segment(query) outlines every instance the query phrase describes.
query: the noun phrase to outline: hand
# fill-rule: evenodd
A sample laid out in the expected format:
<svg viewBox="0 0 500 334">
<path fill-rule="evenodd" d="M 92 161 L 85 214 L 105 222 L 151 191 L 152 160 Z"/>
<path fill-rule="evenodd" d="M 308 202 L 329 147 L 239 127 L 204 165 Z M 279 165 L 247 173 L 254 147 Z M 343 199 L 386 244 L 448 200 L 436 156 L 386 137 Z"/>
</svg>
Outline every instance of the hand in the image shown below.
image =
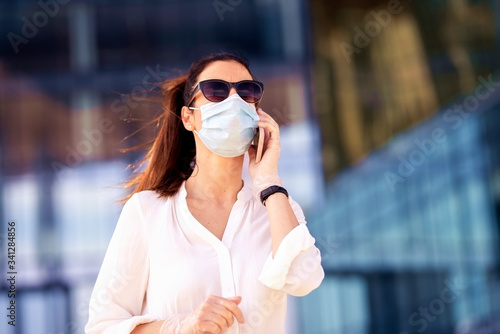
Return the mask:
<svg viewBox="0 0 500 334">
<path fill-rule="evenodd" d="M 268 114 L 259 108 L 257 112 L 260 118 L 258 123 L 258 127 L 263 128 L 265 136 L 264 141 L 263 155 L 261 161 L 258 163 L 255 162 L 256 153 L 256 149 L 253 145 L 248 149 L 249 157 L 249 172 L 252 179 L 252 185 L 254 197 L 260 201 L 260 193 L 269 186 L 276 185 L 282 185 L 278 172 L 278 164 L 280 152 L 280 137 L 279 126 L 275 120 Z"/>
<path fill-rule="evenodd" d="M 171 334 L 217 334 L 221 333 L 233 325 L 235 317 L 240 324 L 244 322 L 243 314 L 238 305 L 241 301 L 241 297 L 238 296 L 227 298 L 211 295 L 206 298 L 204 302 L 179 325 L 173 330 L 170 329 L 168 323 L 160 330 L 160 333 Z"/>
</svg>

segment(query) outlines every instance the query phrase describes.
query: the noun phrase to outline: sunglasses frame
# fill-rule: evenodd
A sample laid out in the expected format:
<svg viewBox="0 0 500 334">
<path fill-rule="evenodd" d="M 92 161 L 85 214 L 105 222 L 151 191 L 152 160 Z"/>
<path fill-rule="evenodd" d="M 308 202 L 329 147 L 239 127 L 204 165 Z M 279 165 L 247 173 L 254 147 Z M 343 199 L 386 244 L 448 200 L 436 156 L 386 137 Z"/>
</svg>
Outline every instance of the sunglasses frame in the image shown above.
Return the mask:
<svg viewBox="0 0 500 334">
<path fill-rule="evenodd" d="M 254 80 L 244 80 L 237 82 L 229 82 L 219 79 L 209 79 L 205 80 L 199 82 L 196 86 L 192 93 L 192 97 L 190 102 L 188 103 L 188 107 L 192 103 L 198 90 L 200 90 L 206 99 L 211 102 L 220 102 L 228 98 L 231 88 L 234 86 L 238 94 L 238 85 L 245 83 L 253 83 L 260 87 L 261 91 L 261 95 L 259 99 L 253 102 L 246 102 L 249 103 L 258 103 L 262 98 L 264 91 L 264 83 Z M 205 94 L 203 90 L 204 85 L 211 82 L 217 82 L 225 84 L 228 88 L 228 94 L 223 100 L 219 101 L 211 101 Z"/>
</svg>

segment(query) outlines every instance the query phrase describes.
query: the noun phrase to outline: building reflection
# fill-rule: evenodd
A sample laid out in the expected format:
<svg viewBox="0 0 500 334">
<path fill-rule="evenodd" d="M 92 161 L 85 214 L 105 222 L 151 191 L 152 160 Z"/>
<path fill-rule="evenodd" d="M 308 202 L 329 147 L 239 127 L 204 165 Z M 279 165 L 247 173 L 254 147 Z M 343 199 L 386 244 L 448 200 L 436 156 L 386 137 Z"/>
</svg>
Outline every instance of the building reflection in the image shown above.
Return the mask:
<svg viewBox="0 0 500 334">
<path fill-rule="evenodd" d="M 315 80 L 317 91 L 315 104 L 322 132 L 325 173 L 328 179 L 324 209 L 310 220 L 310 226 L 322 248 L 327 278 L 321 288 L 301 302 L 306 321 L 301 329 L 305 333 L 475 333 L 481 330 L 497 332 L 499 281 L 499 240 L 498 151 L 498 113 L 500 94 L 490 81 L 498 68 L 498 59 L 493 51 L 495 26 L 498 9 L 490 2 L 449 1 L 440 3 L 424 1 L 412 4 L 395 1 L 312 1 L 316 57 Z"/>
</svg>

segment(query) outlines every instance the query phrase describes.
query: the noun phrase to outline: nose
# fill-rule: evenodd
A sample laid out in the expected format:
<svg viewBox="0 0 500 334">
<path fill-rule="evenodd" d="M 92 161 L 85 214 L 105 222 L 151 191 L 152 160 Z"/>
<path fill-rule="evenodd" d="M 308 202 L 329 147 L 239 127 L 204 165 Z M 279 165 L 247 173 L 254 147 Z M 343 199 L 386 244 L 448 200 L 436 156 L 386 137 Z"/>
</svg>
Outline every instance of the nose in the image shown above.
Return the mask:
<svg viewBox="0 0 500 334">
<path fill-rule="evenodd" d="M 234 95 L 232 94 L 237 94 L 237 92 L 236 87 L 231 87 L 230 89 L 229 96 Z"/>
</svg>

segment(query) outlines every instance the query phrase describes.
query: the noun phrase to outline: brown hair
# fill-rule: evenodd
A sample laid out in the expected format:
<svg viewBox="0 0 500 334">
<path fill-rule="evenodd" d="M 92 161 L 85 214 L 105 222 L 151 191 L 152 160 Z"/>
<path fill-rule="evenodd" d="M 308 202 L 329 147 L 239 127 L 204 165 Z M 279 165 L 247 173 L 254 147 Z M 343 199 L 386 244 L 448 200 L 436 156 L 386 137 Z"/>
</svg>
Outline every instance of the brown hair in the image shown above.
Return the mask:
<svg viewBox="0 0 500 334">
<path fill-rule="evenodd" d="M 136 168 L 130 180 L 125 184 L 125 188 L 129 188 L 133 191 L 121 201 L 125 202 L 135 193 L 145 190 L 153 190 L 163 197 L 169 197 L 175 195 L 184 181 L 192 174 L 195 163 L 196 150 L 193 134 L 184 128 L 181 118 L 181 108 L 191 101 L 199 76 L 210 63 L 217 61 L 236 61 L 245 67 L 253 77 L 247 61 L 239 55 L 227 52 L 220 52 L 203 57 L 193 62 L 187 74 L 167 80 L 160 84 L 163 96 L 163 113 L 151 122 L 157 124 L 160 129 L 155 139 L 147 143 L 124 150 L 125 152 L 141 148 L 149 147 L 148 152 L 139 163 L 139 167 L 146 163 L 146 168 L 140 172 Z"/>
</svg>

